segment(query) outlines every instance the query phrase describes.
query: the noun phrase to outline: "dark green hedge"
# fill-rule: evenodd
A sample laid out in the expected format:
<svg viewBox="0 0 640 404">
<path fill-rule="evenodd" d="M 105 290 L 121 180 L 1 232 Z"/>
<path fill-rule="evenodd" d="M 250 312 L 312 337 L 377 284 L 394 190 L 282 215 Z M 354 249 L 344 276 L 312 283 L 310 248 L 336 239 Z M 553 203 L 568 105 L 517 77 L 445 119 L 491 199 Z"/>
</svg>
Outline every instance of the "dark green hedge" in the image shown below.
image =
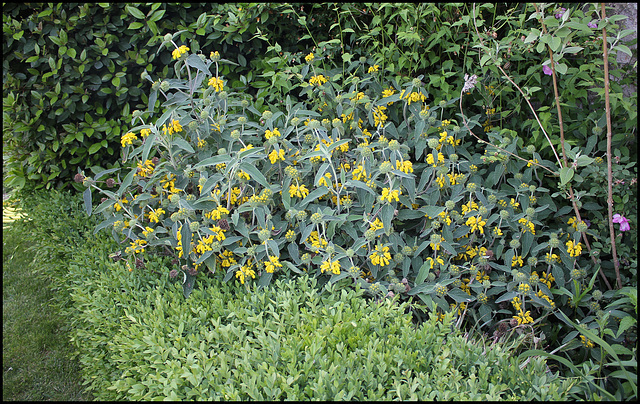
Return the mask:
<svg viewBox="0 0 640 404">
<path fill-rule="evenodd" d="M 21 187 L 28 183 L 35 188 L 70 188 L 78 168 L 95 167 L 110 168 L 118 164 L 120 149 L 120 136 L 128 130 L 134 109 L 146 110 L 150 83 L 139 78 L 144 70 L 153 78 L 170 74 L 171 51 L 160 46 L 164 34 L 181 32 L 174 41 L 205 53 L 216 50 L 238 64 L 222 72 L 230 80 L 249 82 L 254 78 L 252 60 L 265 54 L 269 42 L 277 42 L 286 49 L 300 51 L 313 43 L 309 39 L 297 41 L 307 30 L 293 14 L 321 13 L 323 9 L 316 5 L 257 4 L 252 6 L 240 4 L 180 3 L 127 4 L 123 3 L 8 3 L 3 6 L 3 142 L 7 159 L 5 170 L 10 186 Z M 258 24 L 264 36 L 270 40 L 256 38 Z M 322 23 L 314 35 L 322 37 Z"/>
</svg>

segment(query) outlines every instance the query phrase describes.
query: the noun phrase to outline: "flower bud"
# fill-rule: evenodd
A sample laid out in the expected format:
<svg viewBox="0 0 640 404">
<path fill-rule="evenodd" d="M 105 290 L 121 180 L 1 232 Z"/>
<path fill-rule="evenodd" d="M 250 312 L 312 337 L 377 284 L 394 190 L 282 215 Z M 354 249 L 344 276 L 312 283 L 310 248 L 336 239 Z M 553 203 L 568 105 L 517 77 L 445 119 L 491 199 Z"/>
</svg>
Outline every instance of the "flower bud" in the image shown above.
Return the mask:
<svg viewBox="0 0 640 404">
<path fill-rule="evenodd" d="M 169 81 L 164 80 L 160 85 L 160 89 L 165 92 L 169 90 L 170 86 L 171 85 L 167 82 Z"/>
<path fill-rule="evenodd" d="M 173 40 L 173 34 L 169 33 L 168 33 L 166 34 L 165 34 L 164 38 L 163 38 L 165 42 L 168 42 Z"/>
<path fill-rule="evenodd" d="M 261 116 L 264 121 L 268 120 L 273 116 L 272 112 L 271 112 L 267 110 L 262 113 L 262 116 Z"/>
</svg>

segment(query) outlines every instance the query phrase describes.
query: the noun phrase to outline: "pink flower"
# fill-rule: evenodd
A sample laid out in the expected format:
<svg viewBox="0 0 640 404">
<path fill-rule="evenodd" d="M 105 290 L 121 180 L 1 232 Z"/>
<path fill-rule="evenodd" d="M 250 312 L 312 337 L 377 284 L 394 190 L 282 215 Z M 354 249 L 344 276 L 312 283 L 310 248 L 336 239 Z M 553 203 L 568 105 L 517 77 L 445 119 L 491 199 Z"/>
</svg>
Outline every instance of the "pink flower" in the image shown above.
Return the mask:
<svg viewBox="0 0 640 404">
<path fill-rule="evenodd" d="M 544 65 L 542 71 L 543 69 L 543 73 L 547 75 L 552 75 L 552 70 L 549 65 Z"/>
<path fill-rule="evenodd" d="M 594 20 L 587 24 L 588 27 L 593 29 L 597 28 L 597 22 L 598 21 Z"/>
<path fill-rule="evenodd" d="M 613 223 L 619 223 L 620 225 L 619 231 L 628 231 L 630 230 L 630 226 L 627 219 L 623 216 L 619 214 L 614 214 L 613 217 Z"/>
</svg>

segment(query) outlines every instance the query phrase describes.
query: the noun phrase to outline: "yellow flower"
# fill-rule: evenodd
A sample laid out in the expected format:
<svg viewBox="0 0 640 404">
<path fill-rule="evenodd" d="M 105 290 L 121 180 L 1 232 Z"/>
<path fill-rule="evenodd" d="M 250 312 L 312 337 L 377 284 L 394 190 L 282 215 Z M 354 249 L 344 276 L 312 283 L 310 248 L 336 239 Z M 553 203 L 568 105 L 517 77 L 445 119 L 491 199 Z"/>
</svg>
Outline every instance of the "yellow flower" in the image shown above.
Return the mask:
<svg viewBox="0 0 640 404">
<path fill-rule="evenodd" d="M 570 256 L 573 257 L 578 257 L 581 253 L 582 248 L 581 243 L 574 244 L 573 240 L 569 240 L 566 244 L 567 250 Z"/>
<path fill-rule="evenodd" d="M 158 223 L 159 221 L 159 216 L 165 213 L 164 209 L 160 208 L 158 208 L 158 209 L 154 211 L 150 211 L 148 215 L 149 215 L 149 221 L 152 222 Z"/>
<path fill-rule="evenodd" d="M 522 257 L 523 256 L 513 256 L 511 265 L 513 268 L 517 264 L 521 267 L 522 267 L 524 263 Z"/>
<path fill-rule="evenodd" d="M 497 236 L 502 236 L 503 234 L 503 233 L 500 228 L 495 227 L 493 230 L 494 235 Z"/>
<path fill-rule="evenodd" d="M 413 169 L 411 161 L 407 160 L 401 162 L 398 160 L 396 160 L 396 169 L 403 172 L 408 173 L 413 173 Z"/>
<path fill-rule="evenodd" d="M 329 258 L 329 260 L 323 261 L 321 265 L 321 273 L 323 273 L 326 271 L 330 271 L 337 275 L 340 274 L 340 265 L 338 260 L 332 262 Z"/>
<path fill-rule="evenodd" d="M 297 186 L 293 184 L 291 184 L 289 188 L 289 193 L 291 198 L 295 196 L 303 198 L 307 196 L 309 193 L 309 191 L 303 183 L 303 185 L 299 185 Z"/>
<path fill-rule="evenodd" d="M 116 211 L 120 211 L 122 209 L 122 205 L 128 203 L 128 200 L 125 198 L 123 198 L 114 204 L 114 209 L 115 207 Z"/>
<path fill-rule="evenodd" d="M 535 227 L 533 223 L 529 221 L 525 218 L 522 218 L 518 220 L 518 223 L 522 224 L 523 226 L 522 232 L 524 232 L 528 231 L 533 234 L 535 235 Z"/>
<path fill-rule="evenodd" d="M 325 173 L 323 177 L 320 178 L 318 182 L 318 186 L 323 186 L 329 187 L 328 182 L 327 184 L 327 179 L 331 180 L 332 176 L 330 173 Z"/>
<path fill-rule="evenodd" d="M 141 129 L 140 133 L 141 137 L 145 138 L 152 133 L 151 132 L 151 131 L 152 130 L 144 128 L 146 129 Z"/>
<path fill-rule="evenodd" d="M 478 216 L 474 217 L 470 217 L 468 218 L 466 223 L 465 224 L 471 227 L 470 231 L 473 232 L 476 230 L 479 230 L 481 234 L 484 234 L 484 231 L 483 227 L 486 223 L 486 221 L 482 220 L 482 216 Z"/>
<path fill-rule="evenodd" d="M 275 149 L 273 150 L 272 150 L 268 157 L 270 158 L 271 164 L 274 164 L 279 160 L 285 161 L 284 160 L 285 153 L 284 149 L 280 149 L 277 153 Z"/>
<path fill-rule="evenodd" d="M 381 220 L 377 217 L 376 218 L 372 224 L 371 222 L 370 229 L 370 230 L 374 230 L 373 231 L 384 228 L 383 227 L 383 224 Z"/>
<path fill-rule="evenodd" d="M 245 283 L 245 279 L 246 277 L 250 277 L 255 280 L 255 271 L 252 269 L 250 264 L 246 266 L 242 266 L 241 265 L 240 270 L 238 270 L 235 275 L 237 279 L 238 277 L 243 285 Z"/>
<path fill-rule="evenodd" d="M 517 320 L 518 324 L 518 325 L 525 324 L 533 323 L 534 321 L 530 314 L 530 311 L 524 312 L 520 309 L 517 316 L 513 316 L 513 318 Z"/>
<path fill-rule="evenodd" d="M 384 106 L 377 106 L 379 107 L 374 107 L 373 112 L 375 126 L 377 127 L 383 124 L 387 120 L 387 116 L 383 111 L 387 108 Z"/>
<path fill-rule="evenodd" d="M 184 45 L 183 45 L 178 48 L 176 48 L 172 53 L 173 60 L 178 59 L 184 54 L 190 50 L 191 49 Z"/>
<path fill-rule="evenodd" d="M 391 88 L 385 90 L 383 90 L 382 95 L 383 98 L 389 97 L 395 93 L 395 90 Z"/>
<path fill-rule="evenodd" d="M 308 62 L 312 62 L 314 59 L 315 58 L 313 53 L 309 53 L 309 54 L 305 56 L 305 61 Z"/>
<path fill-rule="evenodd" d="M 374 252 L 368 257 L 374 265 L 378 265 L 383 266 L 388 265 L 391 259 L 391 256 L 389 252 L 389 247 L 386 246 L 382 247 L 380 245 L 376 245 Z"/>
<path fill-rule="evenodd" d="M 580 335 L 580 338 L 583 345 L 588 348 L 592 348 L 595 346 L 593 342 L 585 337 L 586 336 Z"/>
<path fill-rule="evenodd" d="M 213 77 L 209 80 L 208 85 L 213 87 L 217 93 L 223 91 L 224 84 L 222 79 L 221 79 L 217 77 Z"/>
<path fill-rule="evenodd" d="M 516 202 L 514 198 L 511 198 L 510 203 L 510 204 L 514 209 L 518 208 L 520 204 L 517 202 Z"/>
<path fill-rule="evenodd" d="M 316 75 L 318 76 L 312 76 L 308 83 L 311 85 L 315 85 L 319 86 L 327 82 L 328 80 L 325 76 L 321 75 Z"/>
<path fill-rule="evenodd" d="M 138 138 L 137 137 L 134 133 L 130 132 L 128 132 L 122 136 L 121 139 L 121 143 L 122 147 L 125 147 L 126 145 L 133 144 L 133 140 L 135 140 Z"/>
<path fill-rule="evenodd" d="M 400 191 L 398 190 L 391 190 L 388 188 L 383 188 L 381 196 L 381 201 L 392 202 L 393 200 L 398 201 L 399 201 L 399 197 Z"/>
<path fill-rule="evenodd" d="M 462 210 L 462 215 L 464 215 L 468 212 L 470 212 L 478 209 L 478 204 L 471 200 L 466 204 L 463 204 L 461 208 Z"/>
<path fill-rule="evenodd" d="M 429 164 L 435 167 L 437 165 L 434 160 L 433 154 L 431 153 L 430 153 L 427 155 L 426 162 Z M 444 163 L 444 156 L 442 153 L 438 153 L 437 156 L 437 163 L 440 164 Z"/>
<path fill-rule="evenodd" d="M 368 70 L 368 73 L 371 73 L 379 71 L 379 65 L 372 65 L 374 66 L 370 66 Z"/>
<path fill-rule="evenodd" d="M 265 265 L 265 269 L 268 273 L 272 273 L 276 271 L 277 269 L 282 267 L 282 265 L 279 261 L 279 258 L 275 256 L 269 256 L 269 261 L 265 261 L 263 262 Z"/>
<path fill-rule="evenodd" d="M 363 166 L 364 165 L 358 165 L 356 169 L 352 172 L 352 178 L 355 180 L 367 179 L 367 174 Z"/>
<path fill-rule="evenodd" d="M 280 138 L 281 134 L 278 129 L 279 128 L 274 128 L 274 130 L 273 131 L 269 130 L 266 130 L 265 133 L 265 137 L 268 141 L 271 137 L 275 136 Z"/>
</svg>

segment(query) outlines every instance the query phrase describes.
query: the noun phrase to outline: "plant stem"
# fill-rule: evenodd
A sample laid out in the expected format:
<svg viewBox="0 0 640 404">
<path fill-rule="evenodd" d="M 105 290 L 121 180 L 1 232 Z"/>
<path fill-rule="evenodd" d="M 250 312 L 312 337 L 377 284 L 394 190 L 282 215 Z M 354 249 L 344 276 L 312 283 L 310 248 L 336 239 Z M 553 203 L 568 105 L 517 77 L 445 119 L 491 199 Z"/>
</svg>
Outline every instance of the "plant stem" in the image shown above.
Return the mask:
<svg viewBox="0 0 640 404">
<path fill-rule="evenodd" d="M 607 180 L 608 184 L 607 191 L 608 218 L 612 252 L 617 284 L 618 288 L 622 288 L 619 266 L 617 255 L 613 221 L 612 178 L 611 148 L 612 130 L 610 109 L 609 88 L 609 80 L 608 57 L 607 40 L 606 27 L 603 27 L 602 32 L 603 41 L 604 75 L 604 88 L 607 129 Z M 605 3 L 601 3 L 602 19 L 606 19 Z"/>
</svg>

